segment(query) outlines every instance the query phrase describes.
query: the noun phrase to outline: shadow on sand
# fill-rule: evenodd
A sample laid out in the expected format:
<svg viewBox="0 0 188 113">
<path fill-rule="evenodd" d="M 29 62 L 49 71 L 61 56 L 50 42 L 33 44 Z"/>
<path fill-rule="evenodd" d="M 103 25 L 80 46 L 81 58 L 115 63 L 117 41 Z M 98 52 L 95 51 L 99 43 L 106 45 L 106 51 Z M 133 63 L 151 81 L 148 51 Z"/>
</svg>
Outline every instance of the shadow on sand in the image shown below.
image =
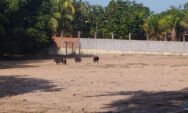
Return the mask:
<svg viewBox="0 0 188 113">
<path fill-rule="evenodd" d="M 32 78 L 27 78 L 27 75 L 21 76 L 18 75 L 14 76 L 2 76 L 1 74 L 0 79 L 0 98 L 8 96 L 13 96 L 22 94 L 27 93 L 38 91 L 43 92 L 51 92 L 60 91 L 64 89 L 62 88 L 57 88 L 57 86 L 52 84 L 54 83 L 53 82 L 48 80 Z"/>
<path fill-rule="evenodd" d="M 30 60 L 30 62 L 26 61 L 2 61 L 0 64 L 0 69 L 4 69 L 17 68 L 27 68 L 38 67 L 40 66 L 29 65 L 27 64 L 31 62 Z M 36 61 L 39 62 L 41 61 Z M 31 61 L 33 62 L 35 61 Z"/>
<path fill-rule="evenodd" d="M 30 65 L 28 64 L 31 63 L 38 63 L 42 62 L 42 58 L 41 60 L 33 58 L 30 56 L 19 55 L 17 56 L 12 56 L 0 57 L 0 69 L 4 69 L 17 68 L 27 68 L 38 67 L 40 66 Z M 46 59 L 45 57 L 44 60 Z"/>
<path fill-rule="evenodd" d="M 54 61 L 55 58 L 59 57 L 69 59 L 73 59 L 77 56 L 78 56 L 82 57 L 80 58 L 93 57 L 93 55 L 85 55 L 79 54 L 81 55 L 39 55 L 27 56 L 29 55 L 25 56 L 23 55 L 19 56 L 15 56 L 1 57 L 0 60 L 0 69 L 4 69 L 17 68 L 25 68 L 40 67 L 36 65 L 29 65 L 29 63 L 40 63 L 44 61 L 45 60 L 50 60 Z"/>
<path fill-rule="evenodd" d="M 110 93 L 103 95 L 89 96 L 91 97 L 110 96 L 128 96 L 131 98 L 128 98 L 120 100 L 113 101 L 112 103 L 104 105 L 107 107 L 102 108 L 107 110 L 110 112 L 103 112 L 106 113 L 185 113 L 183 103 L 188 100 L 188 88 L 187 88 L 179 91 L 162 91 L 156 92 L 138 91 L 124 91 L 120 92 Z"/>
</svg>

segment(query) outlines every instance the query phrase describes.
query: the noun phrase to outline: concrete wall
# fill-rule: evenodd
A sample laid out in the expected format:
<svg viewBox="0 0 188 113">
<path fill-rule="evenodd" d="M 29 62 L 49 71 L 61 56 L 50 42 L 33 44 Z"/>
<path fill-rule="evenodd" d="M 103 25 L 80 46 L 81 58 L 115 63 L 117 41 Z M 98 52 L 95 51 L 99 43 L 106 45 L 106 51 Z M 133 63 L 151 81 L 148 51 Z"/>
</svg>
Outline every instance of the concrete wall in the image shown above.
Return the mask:
<svg viewBox="0 0 188 113">
<path fill-rule="evenodd" d="M 137 40 L 130 40 L 132 41 L 126 40 L 108 39 L 95 39 L 81 38 L 80 41 L 81 52 L 88 53 L 101 53 L 101 55 L 104 51 L 104 54 L 111 53 L 117 53 L 126 54 L 130 53 L 139 54 L 164 54 L 169 55 L 171 54 L 184 55 L 188 54 L 188 42 L 181 42 L 163 41 L 149 41 L 141 40 L 143 41 Z"/>
</svg>

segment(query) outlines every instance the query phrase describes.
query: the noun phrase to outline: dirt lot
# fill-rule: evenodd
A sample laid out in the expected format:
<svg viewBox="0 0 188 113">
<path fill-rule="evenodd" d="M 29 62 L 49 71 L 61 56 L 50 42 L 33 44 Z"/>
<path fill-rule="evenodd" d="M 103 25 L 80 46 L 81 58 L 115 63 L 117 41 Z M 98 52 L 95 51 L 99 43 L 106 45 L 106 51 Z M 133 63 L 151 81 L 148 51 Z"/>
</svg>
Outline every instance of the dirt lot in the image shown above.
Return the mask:
<svg viewBox="0 0 188 113">
<path fill-rule="evenodd" d="M 188 100 L 188 57 L 168 56 L 131 56 L 109 55 L 101 55 L 99 63 L 93 63 L 91 58 L 82 58 L 83 62 L 76 64 L 73 59 L 67 59 L 68 66 L 60 65 L 56 65 L 52 59 L 44 60 L 9 61 L 0 61 L 0 113 L 107 113 L 105 112 L 114 113 L 183 113 L 183 101 Z"/>
</svg>

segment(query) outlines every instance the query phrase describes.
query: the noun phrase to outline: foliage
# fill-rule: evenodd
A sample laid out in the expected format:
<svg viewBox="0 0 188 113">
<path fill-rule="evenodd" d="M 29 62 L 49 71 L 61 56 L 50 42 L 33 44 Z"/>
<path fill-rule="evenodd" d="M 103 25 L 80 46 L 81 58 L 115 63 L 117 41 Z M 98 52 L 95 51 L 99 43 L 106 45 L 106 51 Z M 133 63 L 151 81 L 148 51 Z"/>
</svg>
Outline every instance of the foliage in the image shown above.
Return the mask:
<svg viewBox="0 0 188 113">
<path fill-rule="evenodd" d="M 6 7 L 4 8 L 4 12 L 10 24 L 6 25 L 6 30 L 7 30 L 5 35 L 1 36 L 0 41 L 0 52 L 1 54 L 6 53 L 12 54 L 23 53 L 30 53 L 34 52 L 34 51 L 48 46 L 50 42 L 51 36 L 51 31 L 47 25 L 48 22 L 50 17 L 49 15 L 51 7 L 51 3 L 47 0 L 36 0 L 38 1 L 30 0 L 6 0 Z"/>
<path fill-rule="evenodd" d="M 72 20 L 73 22 L 73 15 L 75 11 L 73 4 L 73 1 L 71 0 L 52 0 L 52 10 L 51 8 L 52 12 L 53 12 L 49 22 L 49 26 L 50 24 L 52 31 L 53 29 L 53 32 L 59 35 L 60 35 L 63 29 L 68 28 L 71 30 L 73 29 L 70 26 L 72 25 L 70 24 Z"/>
<path fill-rule="evenodd" d="M 160 22 L 160 15 L 156 14 L 154 14 L 145 19 L 145 21 L 143 27 L 146 33 L 148 33 L 149 37 L 153 37 L 155 39 L 159 39 L 159 36 L 162 31 L 161 29 Z"/>
<path fill-rule="evenodd" d="M 188 34 L 188 1 L 184 6 L 183 13 L 184 17 L 183 22 L 183 27 L 186 33 L 187 32 Z"/>
<path fill-rule="evenodd" d="M 96 5 L 91 5 L 87 2 L 77 1 L 79 2 L 75 2 L 74 5 L 76 13 L 75 12 L 74 18 L 72 23 L 73 27 L 74 34 L 72 34 L 76 36 L 77 32 L 78 31 L 82 31 L 82 36 L 85 37 L 94 37 L 94 34 L 96 30 L 96 26 L 98 29 L 97 28 L 98 35 L 99 37 L 100 31 L 101 33 L 100 28 L 101 28 L 103 24 L 102 25 L 103 20 L 102 20 L 104 17 L 104 8 L 102 6 Z"/>
<path fill-rule="evenodd" d="M 5 24 L 6 26 L 9 22 L 8 18 L 5 16 L 4 11 L 5 7 L 6 3 L 5 5 L 6 2 L 2 0 L 0 0 L 0 36 L 3 35 L 5 35 L 6 31 L 5 30 Z"/>
<path fill-rule="evenodd" d="M 125 0 L 111 0 L 109 4 L 105 7 L 98 5 L 92 5 L 87 2 L 80 0 L 0 0 L 0 56 L 6 53 L 10 54 L 27 53 L 32 53 L 45 47 L 49 47 L 52 41 L 51 40 L 52 35 L 61 35 L 62 31 L 64 31 L 64 36 L 70 36 L 77 37 L 78 30 L 82 32 L 81 37 L 94 37 L 96 30 L 97 32 L 97 38 L 111 38 L 110 34 L 111 35 L 113 32 L 116 39 L 127 39 L 130 32 L 133 39 L 137 40 L 146 39 L 146 34 L 149 34 L 149 37 L 155 40 L 163 40 L 165 34 L 171 34 L 171 40 L 176 40 L 180 38 L 185 31 L 188 31 L 188 1 L 183 8 L 179 8 L 171 7 L 171 9 L 163 12 L 159 14 L 153 14 L 148 7 L 146 7 L 142 4 L 133 1 Z"/>
<path fill-rule="evenodd" d="M 142 4 L 138 4 L 134 2 L 119 0 L 116 1 L 112 0 L 108 6 L 106 8 L 106 17 L 109 24 L 108 25 L 108 29 L 110 32 L 114 32 L 116 35 L 118 34 L 117 38 L 128 38 L 128 34 L 131 33 L 133 34 L 131 35 L 136 35 L 132 37 L 134 37 L 137 39 L 138 39 L 144 35 L 144 32 L 141 26 L 144 24 L 144 18 L 146 18 L 149 16 L 150 12 L 148 8 L 143 6 Z"/>
</svg>

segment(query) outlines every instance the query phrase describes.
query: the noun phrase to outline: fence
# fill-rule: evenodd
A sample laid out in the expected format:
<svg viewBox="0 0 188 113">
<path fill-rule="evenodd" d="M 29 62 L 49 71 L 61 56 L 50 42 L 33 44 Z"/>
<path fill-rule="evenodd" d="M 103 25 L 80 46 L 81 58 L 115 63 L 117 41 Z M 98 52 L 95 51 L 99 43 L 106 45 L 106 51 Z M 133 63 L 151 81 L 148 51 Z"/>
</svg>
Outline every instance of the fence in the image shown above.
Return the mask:
<svg viewBox="0 0 188 113">
<path fill-rule="evenodd" d="M 92 54 L 119 54 L 117 53 L 124 54 L 161 54 L 170 55 L 174 54 L 181 55 L 188 55 L 188 42 L 187 42 L 184 40 L 183 42 L 177 41 L 159 41 L 139 40 L 131 40 L 131 35 L 129 39 L 130 40 L 111 39 L 83 38 L 79 38 L 80 37 L 80 33 L 78 33 L 78 38 L 68 38 L 57 37 L 53 37 L 54 42 L 56 42 L 56 46 L 61 49 L 58 50 L 59 55 L 60 54 L 71 54 L 75 53 Z"/>
<path fill-rule="evenodd" d="M 147 53 L 148 54 L 154 53 L 163 54 L 188 54 L 188 42 L 164 41 L 156 41 L 138 40 L 126 40 L 108 39 L 95 39 L 81 38 L 80 40 L 81 50 L 87 50 L 88 52 L 92 50 L 95 50 L 95 52 L 98 50 L 104 50 L 104 54 L 107 52 L 113 51 L 113 52 L 117 51 L 121 51 L 126 53 L 131 52 L 143 53 L 143 54 Z"/>
<path fill-rule="evenodd" d="M 57 48 L 59 48 L 59 49 L 55 51 L 51 49 L 50 52 L 50 53 L 55 54 L 53 53 L 57 54 L 55 53 L 68 55 L 71 54 L 76 54 L 76 50 L 79 49 L 80 51 L 79 46 L 79 42 L 78 38 L 71 38 L 65 37 L 59 36 L 61 37 L 54 37 L 56 36 L 52 37 L 53 41 L 54 41 Z"/>
</svg>

